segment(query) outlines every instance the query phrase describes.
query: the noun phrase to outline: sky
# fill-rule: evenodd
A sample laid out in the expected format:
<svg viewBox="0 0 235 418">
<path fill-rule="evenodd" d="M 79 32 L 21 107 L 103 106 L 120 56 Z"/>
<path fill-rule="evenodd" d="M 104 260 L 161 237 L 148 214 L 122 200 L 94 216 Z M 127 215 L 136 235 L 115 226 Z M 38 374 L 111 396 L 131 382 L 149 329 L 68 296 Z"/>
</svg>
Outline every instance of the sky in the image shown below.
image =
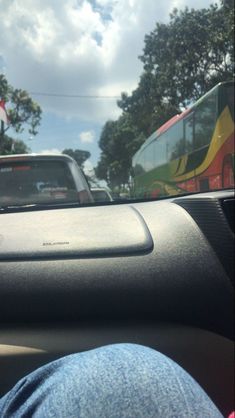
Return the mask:
<svg viewBox="0 0 235 418">
<path fill-rule="evenodd" d="M 88 164 L 96 165 L 100 154 L 98 142 L 102 127 L 108 119 L 116 120 L 121 113 L 116 103 L 122 92 L 131 93 L 137 86 L 142 70 L 142 64 L 138 58 L 144 48 L 144 36 L 154 29 L 156 22 L 168 22 L 171 10 L 176 7 L 181 9 L 187 6 L 197 8 L 206 7 L 213 1 L 203 0 L 39 0 L 0 0 L 0 19 L 1 23 L 0 40 L 0 73 L 4 73 L 12 87 L 26 89 L 42 108 L 42 119 L 38 134 L 33 140 L 26 131 L 22 134 L 14 134 L 14 138 L 23 139 L 33 152 L 60 152 L 66 148 L 87 150 L 92 154 Z M 111 98 L 93 98 L 59 97 L 54 94 L 58 95 L 111 96 Z"/>
</svg>

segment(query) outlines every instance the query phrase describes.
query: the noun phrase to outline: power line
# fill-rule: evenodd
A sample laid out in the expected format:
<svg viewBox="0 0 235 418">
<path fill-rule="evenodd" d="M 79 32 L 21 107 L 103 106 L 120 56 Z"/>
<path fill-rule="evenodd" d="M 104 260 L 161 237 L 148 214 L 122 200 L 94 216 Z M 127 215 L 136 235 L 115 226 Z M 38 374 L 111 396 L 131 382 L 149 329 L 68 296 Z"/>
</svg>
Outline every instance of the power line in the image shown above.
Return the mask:
<svg viewBox="0 0 235 418">
<path fill-rule="evenodd" d="M 72 94 L 53 93 L 39 92 L 29 92 L 31 96 L 32 95 L 42 96 L 55 97 L 72 98 L 91 99 L 118 99 L 122 98 L 120 96 L 98 95 L 90 95 Z"/>
</svg>

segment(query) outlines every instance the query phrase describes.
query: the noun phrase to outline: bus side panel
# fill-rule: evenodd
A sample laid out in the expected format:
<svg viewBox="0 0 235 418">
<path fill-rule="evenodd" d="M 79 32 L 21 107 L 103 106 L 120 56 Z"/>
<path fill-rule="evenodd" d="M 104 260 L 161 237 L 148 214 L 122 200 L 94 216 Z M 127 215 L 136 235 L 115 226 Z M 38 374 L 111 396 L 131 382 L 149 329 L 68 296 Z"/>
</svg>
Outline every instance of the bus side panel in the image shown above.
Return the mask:
<svg viewBox="0 0 235 418">
<path fill-rule="evenodd" d="M 200 165 L 194 170 L 188 173 L 186 171 L 178 180 L 176 179 L 177 185 L 186 191 L 193 192 L 211 190 L 227 187 L 233 187 L 234 185 L 233 165 L 234 147 L 234 121 L 227 105 L 218 118 L 208 151 Z"/>
<path fill-rule="evenodd" d="M 135 178 L 135 184 L 134 188 L 135 192 L 135 196 L 140 198 L 152 197 L 165 196 L 166 194 L 164 187 L 165 182 L 170 182 L 169 173 L 169 166 L 166 164 L 162 166 L 148 172 Z"/>
<path fill-rule="evenodd" d="M 224 165 L 228 160 L 231 165 L 233 168 L 234 151 L 234 132 L 221 147 L 213 160 L 208 168 L 203 172 L 199 175 L 184 182 L 177 183 L 178 187 L 179 187 L 186 191 L 196 192 L 198 191 L 219 189 L 224 187 L 225 181 L 228 187 L 234 187 L 234 167 L 232 176 L 231 173 L 227 174 L 231 177 L 223 180 L 223 171 Z"/>
</svg>

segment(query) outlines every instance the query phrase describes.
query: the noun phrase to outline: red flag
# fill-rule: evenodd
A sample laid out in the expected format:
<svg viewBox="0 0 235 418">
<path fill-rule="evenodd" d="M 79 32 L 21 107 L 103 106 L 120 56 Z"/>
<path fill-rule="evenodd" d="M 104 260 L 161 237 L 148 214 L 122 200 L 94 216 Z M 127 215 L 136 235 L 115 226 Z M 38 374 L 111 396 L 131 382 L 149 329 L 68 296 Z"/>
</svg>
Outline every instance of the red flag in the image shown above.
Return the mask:
<svg viewBox="0 0 235 418">
<path fill-rule="evenodd" d="M 10 123 L 9 118 L 7 114 L 6 107 L 5 109 L 5 104 L 4 100 L 0 100 L 0 120 L 7 124 L 9 124 Z"/>
</svg>

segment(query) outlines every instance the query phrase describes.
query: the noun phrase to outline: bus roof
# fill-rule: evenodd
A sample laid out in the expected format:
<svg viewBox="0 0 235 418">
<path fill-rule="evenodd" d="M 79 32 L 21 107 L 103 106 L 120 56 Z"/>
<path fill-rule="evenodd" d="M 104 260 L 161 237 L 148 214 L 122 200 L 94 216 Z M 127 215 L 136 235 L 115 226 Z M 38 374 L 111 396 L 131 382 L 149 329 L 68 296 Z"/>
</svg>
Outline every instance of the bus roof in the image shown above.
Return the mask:
<svg viewBox="0 0 235 418">
<path fill-rule="evenodd" d="M 134 158 L 140 152 L 150 143 L 155 139 L 165 132 L 172 126 L 177 122 L 184 118 L 190 112 L 192 108 L 185 109 L 182 113 L 174 115 L 171 119 L 166 122 L 159 128 L 152 133 L 145 141 L 140 148 L 133 157 Z"/>
<path fill-rule="evenodd" d="M 172 118 L 165 123 L 159 128 L 156 130 L 157 136 L 168 130 L 169 128 L 177 122 L 181 120 L 184 117 L 190 112 L 191 108 L 185 109 L 182 113 L 174 115 Z"/>
</svg>

